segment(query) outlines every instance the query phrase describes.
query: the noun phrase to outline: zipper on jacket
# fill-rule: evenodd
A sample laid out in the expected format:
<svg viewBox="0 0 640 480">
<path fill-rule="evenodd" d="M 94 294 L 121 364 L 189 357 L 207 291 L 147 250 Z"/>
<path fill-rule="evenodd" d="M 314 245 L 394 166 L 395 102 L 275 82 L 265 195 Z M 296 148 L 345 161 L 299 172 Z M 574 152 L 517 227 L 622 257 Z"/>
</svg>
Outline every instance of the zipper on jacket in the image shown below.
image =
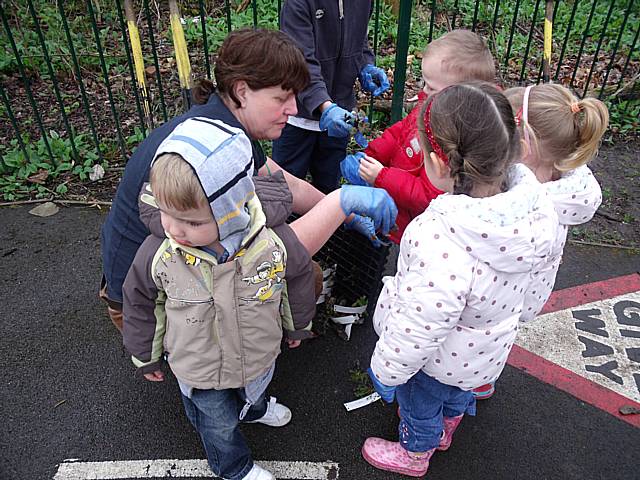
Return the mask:
<svg viewBox="0 0 640 480">
<path fill-rule="evenodd" d="M 340 59 L 340 58 L 342 54 L 344 38 L 344 13 L 343 0 L 338 0 L 339 7 L 340 33 L 339 49 L 337 58 Z"/>
<path fill-rule="evenodd" d="M 194 300 L 180 299 L 169 297 L 166 298 L 168 299 L 177 302 L 179 302 L 187 304 L 200 304 L 211 303 L 211 304 L 215 303 L 213 298 L 211 298 L 204 300 Z"/>
</svg>

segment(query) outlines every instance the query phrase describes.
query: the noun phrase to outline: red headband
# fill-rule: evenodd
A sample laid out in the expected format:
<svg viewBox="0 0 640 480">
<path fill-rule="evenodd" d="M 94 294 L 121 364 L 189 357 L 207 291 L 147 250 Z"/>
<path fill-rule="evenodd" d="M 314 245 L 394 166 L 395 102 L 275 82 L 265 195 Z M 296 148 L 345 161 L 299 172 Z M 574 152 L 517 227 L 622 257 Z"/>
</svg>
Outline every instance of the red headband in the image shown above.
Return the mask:
<svg viewBox="0 0 640 480">
<path fill-rule="evenodd" d="M 432 131 L 430 117 L 431 108 L 433 103 L 433 100 L 429 102 L 424 115 L 424 122 L 426 135 L 430 145 L 432 149 L 447 166 L 449 163 L 448 157 L 447 157 L 442 149 L 436 141 Z"/>
</svg>

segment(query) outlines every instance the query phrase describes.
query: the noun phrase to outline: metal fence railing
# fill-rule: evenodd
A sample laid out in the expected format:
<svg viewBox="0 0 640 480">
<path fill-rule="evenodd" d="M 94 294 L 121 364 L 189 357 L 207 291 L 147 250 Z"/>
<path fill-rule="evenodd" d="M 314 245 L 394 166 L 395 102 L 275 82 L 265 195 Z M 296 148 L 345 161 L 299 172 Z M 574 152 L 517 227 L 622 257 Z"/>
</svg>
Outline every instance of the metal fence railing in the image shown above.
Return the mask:
<svg viewBox="0 0 640 480">
<path fill-rule="evenodd" d="M 124 163 L 133 148 L 155 126 L 183 110 L 189 103 L 189 90 L 194 78 L 211 78 L 215 52 L 229 30 L 244 26 L 276 28 L 282 0 L 195 0 L 152 2 L 148 0 L 101 2 L 90 0 L 8 0 L 0 2 L 2 29 L 0 39 L 0 111 L 7 120 L 0 125 L 0 176 L 7 178 L 26 178 L 45 167 L 51 174 L 69 172 L 86 177 L 96 163 L 106 167 Z M 377 62 L 389 71 L 393 80 L 393 91 L 375 104 L 361 95 L 362 103 L 382 112 L 387 122 L 401 117 L 406 88 L 409 95 L 419 74 L 419 54 L 430 40 L 453 28 L 469 28 L 486 36 L 505 84 L 542 81 L 546 31 L 548 74 L 551 80 L 570 86 L 580 95 L 595 95 L 611 103 L 636 94 L 640 67 L 637 43 L 640 30 L 640 4 L 632 0 L 533 1 L 509 0 L 483 2 L 476 0 L 400 0 L 397 14 L 383 0 L 375 0 L 370 32 L 371 44 L 377 55 Z"/>
</svg>

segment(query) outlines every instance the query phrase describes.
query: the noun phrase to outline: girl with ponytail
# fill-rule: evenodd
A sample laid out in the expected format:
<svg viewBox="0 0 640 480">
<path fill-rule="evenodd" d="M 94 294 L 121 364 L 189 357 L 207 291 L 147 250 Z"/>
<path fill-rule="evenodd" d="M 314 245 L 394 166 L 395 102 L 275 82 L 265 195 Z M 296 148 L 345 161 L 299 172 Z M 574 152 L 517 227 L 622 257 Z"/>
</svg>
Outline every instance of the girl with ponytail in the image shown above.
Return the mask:
<svg viewBox="0 0 640 480">
<path fill-rule="evenodd" d="M 550 196 L 559 219 L 559 224 L 552 254 L 534 274 L 534 278 L 530 288 L 526 293 L 529 305 L 522 313 L 520 320 L 524 322 L 533 320 L 547 301 L 554 285 L 569 227 L 585 223 L 593 217 L 602 200 L 600 186 L 587 165 L 596 155 L 602 137 L 608 126 L 608 111 L 603 102 L 594 98 L 578 99 L 569 89 L 557 84 L 544 84 L 533 86 L 512 88 L 504 92 L 512 107 L 517 125 L 523 140 L 522 162 L 532 170 Z M 494 384 L 486 384 L 473 391 L 477 399 L 489 398 L 495 391 Z"/>
<path fill-rule="evenodd" d="M 396 277 L 386 277 L 372 321 L 379 336 L 368 372 L 378 393 L 386 403 L 397 397 L 400 415 L 399 442 L 369 437 L 361 448 L 364 458 L 376 468 L 412 476 L 423 476 L 427 471 L 431 456 L 438 450 L 448 450 L 454 432 L 465 413 L 475 415 L 474 388 L 496 379 L 501 373 L 516 337 L 520 315 L 529 308 L 525 296 L 541 258 L 550 254 L 558 220 L 551 202 L 532 172 L 525 165 L 512 163 L 520 158 L 520 141 L 510 105 L 504 95 L 491 84 L 467 83 L 448 87 L 430 97 L 420 112 L 418 130 L 428 176 L 434 186 L 446 192 L 433 200 L 424 212 L 411 221 L 401 239 Z"/>
</svg>

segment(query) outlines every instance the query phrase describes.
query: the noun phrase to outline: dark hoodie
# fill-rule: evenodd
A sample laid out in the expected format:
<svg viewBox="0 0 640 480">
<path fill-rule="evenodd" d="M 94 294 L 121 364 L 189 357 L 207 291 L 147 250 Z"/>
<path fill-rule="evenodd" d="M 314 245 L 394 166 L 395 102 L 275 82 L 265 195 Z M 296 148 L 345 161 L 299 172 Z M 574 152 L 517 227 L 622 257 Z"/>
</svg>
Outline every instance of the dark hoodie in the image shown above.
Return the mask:
<svg viewBox="0 0 640 480">
<path fill-rule="evenodd" d="M 297 95 L 298 116 L 319 121 L 318 105 L 330 100 L 350 111 L 355 106 L 354 83 L 358 74 L 365 65 L 374 63 L 374 56 L 368 45 L 368 24 L 372 9 L 372 0 L 286 0 L 282 8 L 280 22 L 281 30 L 290 35 L 303 52 L 308 65 L 311 78 L 309 86 Z"/>
</svg>

